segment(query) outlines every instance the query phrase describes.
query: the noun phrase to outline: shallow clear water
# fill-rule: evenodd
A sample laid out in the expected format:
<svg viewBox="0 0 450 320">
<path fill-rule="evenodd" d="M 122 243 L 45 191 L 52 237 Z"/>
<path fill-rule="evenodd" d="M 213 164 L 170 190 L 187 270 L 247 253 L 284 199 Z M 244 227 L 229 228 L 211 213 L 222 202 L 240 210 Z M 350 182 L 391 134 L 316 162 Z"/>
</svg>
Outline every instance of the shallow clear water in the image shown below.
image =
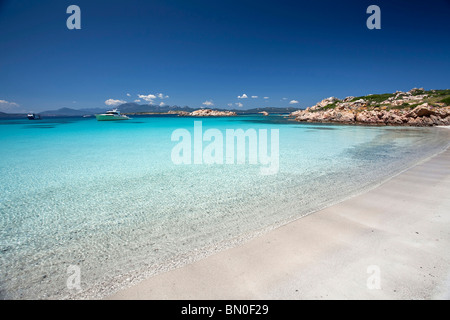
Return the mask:
<svg viewBox="0 0 450 320">
<path fill-rule="evenodd" d="M 228 118 L 141 117 L 121 122 L 98 122 L 94 119 L 0 120 L 0 298 L 34 298 L 99 297 L 133 280 L 187 263 L 216 250 L 224 248 L 271 227 L 287 222 L 370 187 L 447 147 L 449 143 L 449 130 L 434 128 L 382 127 L 306 124 L 285 121 L 282 117 L 245 116 Z M 171 159 L 171 150 L 178 143 L 170 141 L 172 132 L 181 127 L 193 132 L 193 121 L 202 121 L 204 129 L 216 128 L 225 134 L 225 129 L 279 129 L 279 172 L 273 175 L 260 175 L 260 166 L 251 164 L 175 165 Z M 67 288 L 70 264 L 78 266 L 81 272 L 81 293 Z"/>
</svg>

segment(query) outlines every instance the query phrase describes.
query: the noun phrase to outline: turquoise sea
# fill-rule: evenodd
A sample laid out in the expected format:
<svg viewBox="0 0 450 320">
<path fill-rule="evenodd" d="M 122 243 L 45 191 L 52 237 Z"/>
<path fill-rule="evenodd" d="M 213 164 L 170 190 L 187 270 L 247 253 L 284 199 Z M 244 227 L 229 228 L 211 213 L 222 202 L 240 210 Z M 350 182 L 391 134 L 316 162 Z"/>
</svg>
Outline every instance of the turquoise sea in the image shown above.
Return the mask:
<svg viewBox="0 0 450 320">
<path fill-rule="evenodd" d="M 119 288 L 138 281 L 144 277 L 180 266 L 222 249 L 238 244 L 246 239 L 373 187 L 416 163 L 445 149 L 450 144 L 450 131 L 437 128 L 375 127 L 295 123 L 280 116 L 265 117 L 257 115 L 223 118 L 138 117 L 128 121 L 112 122 L 98 122 L 93 118 L 59 118 L 36 121 L 22 120 L 0 120 L 0 298 L 46 299 L 103 297 Z M 193 132 L 194 121 L 201 121 L 204 129 L 213 128 L 225 133 L 226 129 L 279 129 L 279 171 L 272 175 L 260 175 L 260 165 L 248 164 L 173 164 L 171 151 L 177 143 L 170 140 L 174 130 L 183 128 Z M 70 265 L 79 268 L 81 290 L 67 287 L 67 280 L 71 276 Z"/>
</svg>

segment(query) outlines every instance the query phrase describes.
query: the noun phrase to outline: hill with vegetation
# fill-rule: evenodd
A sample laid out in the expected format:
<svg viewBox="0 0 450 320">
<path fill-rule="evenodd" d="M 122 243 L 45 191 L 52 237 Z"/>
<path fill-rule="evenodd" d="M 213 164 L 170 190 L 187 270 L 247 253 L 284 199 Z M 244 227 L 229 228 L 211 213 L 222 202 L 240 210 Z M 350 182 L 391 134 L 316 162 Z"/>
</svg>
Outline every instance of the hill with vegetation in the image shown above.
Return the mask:
<svg viewBox="0 0 450 320">
<path fill-rule="evenodd" d="M 355 97 L 351 96 L 341 100 L 334 97 L 326 98 L 315 105 L 304 110 L 298 110 L 290 114 L 295 120 L 303 122 L 331 122 L 353 124 L 384 125 L 434 126 L 437 125 L 450 125 L 450 89 L 440 90 L 425 90 L 422 88 L 415 88 L 407 92 L 398 91 L 394 93 L 377 94 Z"/>
</svg>

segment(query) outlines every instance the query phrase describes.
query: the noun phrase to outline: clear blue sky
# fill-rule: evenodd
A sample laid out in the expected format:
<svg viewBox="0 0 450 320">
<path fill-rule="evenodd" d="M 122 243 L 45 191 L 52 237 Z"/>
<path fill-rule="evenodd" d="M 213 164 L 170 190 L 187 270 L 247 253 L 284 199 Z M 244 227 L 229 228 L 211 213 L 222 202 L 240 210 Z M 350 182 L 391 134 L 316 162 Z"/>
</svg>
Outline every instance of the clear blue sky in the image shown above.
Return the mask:
<svg viewBox="0 0 450 320">
<path fill-rule="evenodd" d="M 228 108 L 228 104 L 242 103 L 242 108 L 265 106 L 284 107 L 288 106 L 307 107 L 326 97 L 390 92 L 420 87 L 439 89 L 450 87 L 450 0 L 422 1 L 364 1 L 273 1 L 155 0 L 101 1 L 70 0 L 36 1 L 22 0 L 0 1 L 0 111 L 24 110 L 39 111 L 64 107 L 83 108 L 104 107 L 107 100 L 133 101 L 144 95 L 155 104 L 164 103 L 183 106 L 201 107 L 209 100 L 215 108 Z M 381 7 L 381 30 L 370 30 L 366 28 L 367 8 L 371 3 Z M 68 30 L 66 8 L 74 3 L 81 8 L 81 30 Z M 164 99 L 151 98 L 161 92 Z M 295 99 L 299 104 L 288 104 Z M 245 93 L 248 99 L 239 99 Z"/>
</svg>

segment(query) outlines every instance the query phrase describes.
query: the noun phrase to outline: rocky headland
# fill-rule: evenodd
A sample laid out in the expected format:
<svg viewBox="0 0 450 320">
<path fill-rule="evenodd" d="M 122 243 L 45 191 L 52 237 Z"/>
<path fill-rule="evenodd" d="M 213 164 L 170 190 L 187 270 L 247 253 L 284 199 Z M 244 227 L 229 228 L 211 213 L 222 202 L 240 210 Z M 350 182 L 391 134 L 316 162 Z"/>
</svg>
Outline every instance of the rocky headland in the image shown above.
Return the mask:
<svg viewBox="0 0 450 320">
<path fill-rule="evenodd" d="M 360 97 L 348 97 L 342 100 L 332 97 L 323 100 L 315 105 L 304 110 L 299 110 L 291 113 L 289 117 L 294 117 L 296 121 L 305 122 L 337 123 L 350 124 L 379 125 L 433 126 L 440 125 L 450 125 L 450 89 L 444 90 L 429 90 L 427 91 L 422 88 L 415 88 L 407 92 L 398 91 L 391 94 L 379 94 Z"/>
</svg>

